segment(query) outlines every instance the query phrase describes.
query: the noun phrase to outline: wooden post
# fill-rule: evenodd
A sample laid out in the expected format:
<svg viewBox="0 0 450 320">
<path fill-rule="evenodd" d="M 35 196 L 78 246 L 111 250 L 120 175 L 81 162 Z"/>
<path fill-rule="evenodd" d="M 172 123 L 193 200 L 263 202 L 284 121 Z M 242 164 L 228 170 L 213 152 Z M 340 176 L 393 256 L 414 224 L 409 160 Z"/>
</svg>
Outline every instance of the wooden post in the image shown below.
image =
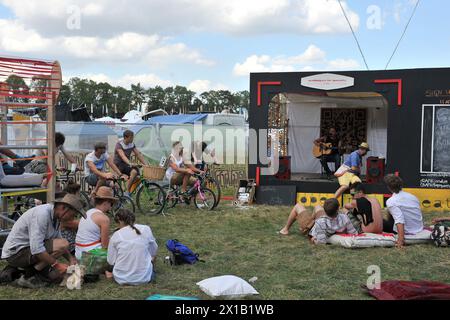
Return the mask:
<svg viewBox="0 0 450 320">
<path fill-rule="evenodd" d="M 55 167 L 55 152 L 56 148 L 55 143 L 55 108 L 57 101 L 60 89 L 62 85 L 62 79 L 61 68 L 59 62 L 55 62 L 52 71 L 53 76 L 54 80 L 51 80 L 50 83 L 51 92 L 47 95 L 48 99 L 47 101 L 48 105 L 47 112 L 47 133 L 48 157 L 47 162 L 51 175 L 48 180 L 47 204 L 55 200 L 55 196 L 56 176 Z"/>
<path fill-rule="evenodd" d="M 7 135 L 7 125 L 1 125 L 1 130 L 0 135 L 1 133 L 0 141 L 2 144 L 7 145 L 8 140 Z M 7 106 L 2 105 L 0 108 L 0 121 L 2 122 L 6 122 L 7 120 L 8 109 Z M 8 210 L 8 202 L 6 198 L 6 197 L 1 196 L 0 200 L 1 208 L 2 212 L 0 213 L 2 214 L 6 213 Z M 7 228 L 6 222 L 2 219 L 0 219 L 0 228 L 4 229 Z M 0 83 L 0 90 L 7 90 L 8 86 L 6 83 Z M 5 103 L 6 101 L 6 97 L 4 96 L 0 96 L 0 103 Z M 0 163 L 1 166 L 4 163 Z"/>
</svg>

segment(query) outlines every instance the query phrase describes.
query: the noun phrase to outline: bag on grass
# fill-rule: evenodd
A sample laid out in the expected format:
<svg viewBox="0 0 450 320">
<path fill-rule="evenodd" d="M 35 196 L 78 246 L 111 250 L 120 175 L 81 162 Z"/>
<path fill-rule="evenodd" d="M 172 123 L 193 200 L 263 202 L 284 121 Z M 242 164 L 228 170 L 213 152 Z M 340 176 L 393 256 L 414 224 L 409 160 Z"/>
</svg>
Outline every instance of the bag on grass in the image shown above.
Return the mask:
<svg viewBox="0 0 450 320">
<path fill-rule="evenodd" d="M 171 239 L 166 242 L 166 246 L 169 251 L 172 255 L 173 257 L 172 262 L 174 265 L 178 265 L 186 263 L 189 264 L 193 264 L 197 262 L 198 261 L 200 261 L 205 262 L 198 258 L 199 255 L 195 253 L 185 245 L 180 242 L 176 239 Z"/>
<path fill-rule="evenodd" d="M 447 223 L 443 222 L 440 222 L 435 225 L 431 235 L 433 241 L 437 247 L 445 247 L 450 246 L 450 227 L 448 221 Z"/>
<path fill-rule="evenodd" d="M 84 266 L 86 275 L 98 275 L 103 274 L 108 267 L 107 256 L 107 250 L 103 249 L 95 249 L 82 253 L 81 261 L 80 264 Z"/>
</svg>

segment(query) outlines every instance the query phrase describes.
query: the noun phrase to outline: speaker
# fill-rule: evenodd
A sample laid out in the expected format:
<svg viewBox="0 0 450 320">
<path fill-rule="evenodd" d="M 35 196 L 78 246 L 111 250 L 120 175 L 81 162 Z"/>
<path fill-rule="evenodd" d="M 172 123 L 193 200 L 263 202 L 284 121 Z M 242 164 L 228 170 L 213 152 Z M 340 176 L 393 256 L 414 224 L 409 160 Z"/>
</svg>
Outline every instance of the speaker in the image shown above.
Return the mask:
<svg viewBox="0 0 450 320">
<path fill-rule="evenodd" d="M 279 168 L 278 173 L 275 174 L 276 179 L 281 180 L 290 180 L 291 178 L 291 157 L 289 156 L 282 156 L 284 157 L 279 157 Z"/>
<path fill-rule="evenodd" d="M 370 184 L 381 183 L 385 174 L 385 159 L 380 158 L 376 157 L 370 157 L 367 158 L 367 162 L 366 183 Z"/>
</svg>

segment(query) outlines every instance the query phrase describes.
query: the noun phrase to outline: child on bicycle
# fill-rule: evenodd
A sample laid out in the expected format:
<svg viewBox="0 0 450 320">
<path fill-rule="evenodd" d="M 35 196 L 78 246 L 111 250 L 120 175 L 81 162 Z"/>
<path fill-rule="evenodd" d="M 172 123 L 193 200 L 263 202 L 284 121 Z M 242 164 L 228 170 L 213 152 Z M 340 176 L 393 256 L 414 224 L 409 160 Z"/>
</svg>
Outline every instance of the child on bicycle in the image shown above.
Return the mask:
<svg viewBox="0 0 450 320">
<path fill-rule="evenodd" d="M 115 146 L 114 157 L 114 163 L 122 174 L 129 176 L 127 183 L 127 190 L 126 195 L 130 195 L 132 185 L 139 174 L 139 169 L 131 164 L 131 154 L 134 153 L 137 159 L 144 165 L 148 165 L 148 163 L 145 159 L 141 152 L 138 150 L 133 142 L 134 138 L 134 133 L 130 130 L 126 130 L 123 134 L 123 139 L 119 140 Z"/>
<path fill-rule="evenodd" d="M 90 153 L 86 156 L 84 161 L 86 182 L 91 186 L 95 187 L 91 195 L 95 195 L 99 187 L 107 185 L 107 180 L 115 178 L 115 175 L 113 173 L 105 171 L 105 166 L 107 162 L 113 171 L 117 173 L 118 177 L 125 177 L 123 178 L 128 179 L 127 175 L 121 173 L 121 172 L 114 163 L 112 159 L 109 155 L 106 150 L 106 145 L 103 141 L 95 144 L 94 151 Z M 115 187 L 111 182 L 108 186 Z"/>
</svg>

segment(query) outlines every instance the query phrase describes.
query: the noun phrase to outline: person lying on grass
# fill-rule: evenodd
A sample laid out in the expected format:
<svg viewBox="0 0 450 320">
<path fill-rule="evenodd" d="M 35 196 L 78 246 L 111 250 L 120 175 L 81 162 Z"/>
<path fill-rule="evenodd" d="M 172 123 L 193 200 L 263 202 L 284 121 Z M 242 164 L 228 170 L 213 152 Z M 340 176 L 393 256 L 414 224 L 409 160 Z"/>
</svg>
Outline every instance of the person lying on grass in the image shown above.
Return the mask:
<svg viewBox="0 0 450 320">
<path fill-rule="evenodd" d="M 377 199 L 367 197 L 363 183 L 357 183 L 353 185 L 352 184 L 350 193 L 353 195 L 353 200 L 349 203 L 344 205 L 344 213 L 345 211 L 358 233 L 383 233 L 383 219 L 381 206 Z"/>
<path fill-rule="evenodd" d="M 69 243 L 65 239 L 61 239 L 59 228 L 61 223 L 72 220 L 78 214 L 86 218 L 81 200 L 74 195 L 68 194 L 63 198 L 55 201 L 54 204 L 46 204 L 34 207 L 30 209 L 26 212 L 17 220 L 7 238 L 2 251 L 2 259 L 6 259 L 8 265 L 2 273 L 9 271 L 23 271 L 23 275 L 18 280 L 17 285 L 29 288 L 37 288 L 45 286 L 49 283 L 59 283 L 62 279 L 62 275 L 66 272 L 68 265 L 59 263 L 57 259 L 62 256 L 72 265 L 77 264 L 77 260 L 68 252 Z"/>
<path fill-rule="evenodd" d="M 399 249 L 405 246 L 405 235 L 414 235 L 419 233 L 424 230 L 423 218 L 419 200 L 413 195 L 402 190 L 403 182 L 401 178 L 395 175 L 392 174 L 385 176 L 384 180 L 389 190 L 394 194 L 386 202 L 389 213 L 388 220 L 383 222 L 383 232 L 398 233 L 398 239 L 396 245 Z"/>
<path fill-rule="evenodd" d="M 135 215 L 130 211 L 126 209 L 121 209 L 115 214 L 114 221 L 119 224 L 119 228 L 112 236 L 109 242 L 107 260 L 111 267 L 108 271 L 112 271 L 115 281 L 120 284 L 137 285 L 148 283 L 154 278 L 154 269 L 153 264 L 155 260 L 158 246 L 149 226 L 137 224 L 135 224 Z"/>
<path fill-rule="evenodd" d="M 326 244 L 328 238 L 337 233 L 358 234 L 357 230 L 354 227 L 349 218 L 346 214 L 339 212 L 339 203 L 336 198 L 326 199 L 323 207 L 317 205 L 314 209 L 312 217 L 306 208 L 299 204 L 294 207 L 289 216 L 286 225 L 278 232 L 282 235 L 288 235 L 291 227 L 296 220 L 298 221 L 301 232 L 308 235 L 312 244 Z"/>
<path fill-rule="evenodd" d="M 76 237 L 75 250 L 75 255 L 78 260 L 81 260 L 83 252 L 87 252 L 92 250 L 101 248 L 106 249 L 108 248 L 109 241 L 110 219 L 106 214 L 118 199 L 113 196 L 113 191 L 110 187 L 102 186 L 97 191 L 94 199 L 95 207 L 86 212 L 86 218 L 80 221 Z"/>
</svg>

